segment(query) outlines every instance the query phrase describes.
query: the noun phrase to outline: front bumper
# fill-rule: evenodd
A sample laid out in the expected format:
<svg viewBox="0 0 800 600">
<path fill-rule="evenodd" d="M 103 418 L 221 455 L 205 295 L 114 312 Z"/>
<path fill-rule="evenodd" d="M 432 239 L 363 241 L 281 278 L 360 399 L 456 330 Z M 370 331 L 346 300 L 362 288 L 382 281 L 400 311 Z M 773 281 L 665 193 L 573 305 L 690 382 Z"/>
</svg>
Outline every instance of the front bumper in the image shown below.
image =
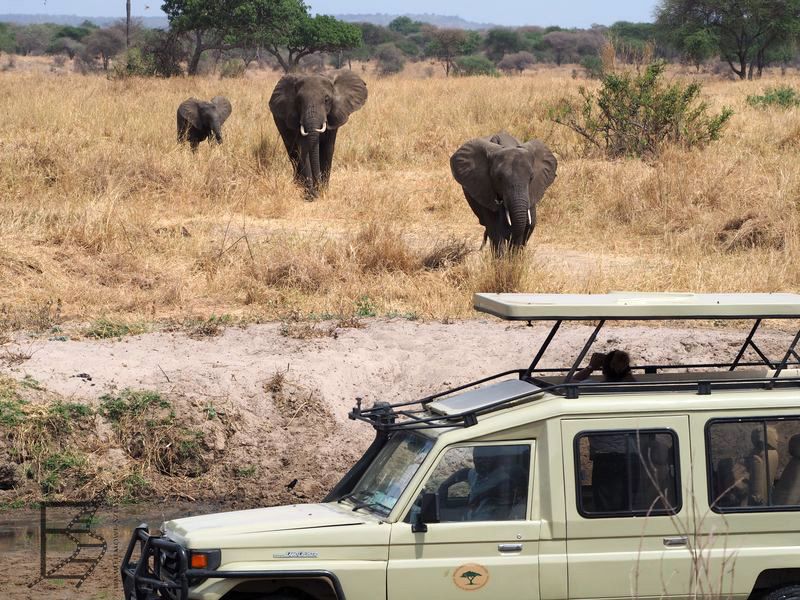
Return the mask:
<svg viewBox="0 0 800 600">
<path fill-rule="evenodd" d="M 189 568 L 189 553 L 183 546 L 161 535 L 150 535 L 147 524 L 142 524 L 134 530 L 120 568 L 125 600 L 188 600 L 188 586 L 207 578 L 212 571 Z M 139 556 L 132 562 L 132 558 L 137 548 Z"/>
<path fill-rule="evenodd" d="M 325 581 L 338 600 L 345 600 L 345 596 L 338 578 L 330 571 L 321 569 L 229 570 L 220 571 L 221 556 L 218 549 L 207 569 L 190 569 L 190 552 L 180 544 L 162 535 L 150 535 L 147 524 L 142 524 L 134 530 L 120 568 L 125 600 L 189 600 L 189 587 L 194 587 L 209 579 L 270 580 L 291 581 L 316 579 Z M 137 549 L 139 558 L 132 560 Z M 208 555 L 213 551 L 202 551 Z"/>
</svg>

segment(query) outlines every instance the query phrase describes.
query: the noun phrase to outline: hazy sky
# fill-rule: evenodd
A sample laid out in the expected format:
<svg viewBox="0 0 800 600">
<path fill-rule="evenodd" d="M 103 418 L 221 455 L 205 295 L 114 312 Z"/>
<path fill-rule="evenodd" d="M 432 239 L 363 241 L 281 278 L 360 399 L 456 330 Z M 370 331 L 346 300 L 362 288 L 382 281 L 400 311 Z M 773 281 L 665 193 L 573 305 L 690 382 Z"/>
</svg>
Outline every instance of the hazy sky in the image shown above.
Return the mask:
<svg viewBox="0 0 800 600">
<path fill-rule="evenodd" d="M 652 21 L 652 12 L 657 0 L 615 0 L 611 2 L 599 0 L 488 0 L 481 2 L 466 2 L 462 0 L 307 0 L 313 11 L 328 14 L 363 13 L 431 13 L 460 16 L 468 20 L 508 25 L 552 25 L 586 27 L 593 23 L 610 24 L 618 20 L 639 21 Z M 0 0 L 0 13 L 26 13 L 72 14 L 84 16 L 124 16 L 125 0 Z M 151 16 L 163 15 L 160 10 L 161 0 L 132 0 L 134 15 Z"/>
</svg>

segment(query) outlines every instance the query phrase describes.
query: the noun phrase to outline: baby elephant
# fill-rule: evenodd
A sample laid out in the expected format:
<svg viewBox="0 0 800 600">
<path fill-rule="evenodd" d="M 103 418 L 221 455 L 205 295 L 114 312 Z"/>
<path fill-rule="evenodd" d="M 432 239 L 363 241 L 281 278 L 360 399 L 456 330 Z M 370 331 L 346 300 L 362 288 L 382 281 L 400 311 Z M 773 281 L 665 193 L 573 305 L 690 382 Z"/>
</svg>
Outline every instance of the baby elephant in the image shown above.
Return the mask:
<svg viewBox="0 0 800 600">
<path fill-rule="evenodd" d="M 507 243 L 513 248 L 524 246 L 531 235 L 536 224 L 536 206 L 556 177 L 557 159 L 541 141 L 532 140 L 523 144 L 507 133 L 501 132 L 492 136 L 470 140 L 460 147 L 452 156 L 450 161 L 452 174 L 460 185 L 471 208 L 485 229 L 484 244 L 488 238 L 495 253 L 501 253 Z"/>
<path fill-rule="evenodd" d="M 194 152 L 200 143 L 213 135 L 218 144 L 223 142 L 221 128 L 226 119 L 230 116 L 232 109 L 230 102 L 224 96 L 216 96 L 209 102 L 200 101 L 194 98 L 189 98 L 180 105 L 177 111 L 177 133 L 179 142 L 188 141 Z"/>
</svg>

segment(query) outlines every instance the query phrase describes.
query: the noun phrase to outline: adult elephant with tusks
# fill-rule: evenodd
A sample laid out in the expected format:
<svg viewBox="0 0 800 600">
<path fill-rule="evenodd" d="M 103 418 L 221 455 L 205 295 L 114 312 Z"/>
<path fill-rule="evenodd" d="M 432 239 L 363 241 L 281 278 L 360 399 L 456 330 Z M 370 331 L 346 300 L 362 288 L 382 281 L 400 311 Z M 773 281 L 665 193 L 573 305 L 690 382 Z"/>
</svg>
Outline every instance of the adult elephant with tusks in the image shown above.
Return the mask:
<svg viewBox="0 0 800 600">
<path fill-rule="evenodd" d="M 522 143 L 507 133 L 501 132 L 488 137 L 474 139 L 465 143 L 452 155 L 450 163 L 453 176 L 462 187 L 468 203 L 485 229 L 484 245 L 488 239 L 494 252 L 499 255 L 508 244 L 512 249 L 524 246 L 530 237 L 536 225 L 536 207 L 556 177 L 557 160 L 550 150 L 538 139 Z"/>
<path fill-rule="evenodd" d="M 273 92 L 269 102 L 270 109 L 293 166 L 295 180 L 303 185 L 309 198 L 313 198 L 329 180 L 337 132 L 348 120 L 350 115 L 364 105 L 367 99 L 367 87 L 362 79 L 350 71 L 344 71 L 334 76 L 287 74 L 280 79 Z"/>
</svg>

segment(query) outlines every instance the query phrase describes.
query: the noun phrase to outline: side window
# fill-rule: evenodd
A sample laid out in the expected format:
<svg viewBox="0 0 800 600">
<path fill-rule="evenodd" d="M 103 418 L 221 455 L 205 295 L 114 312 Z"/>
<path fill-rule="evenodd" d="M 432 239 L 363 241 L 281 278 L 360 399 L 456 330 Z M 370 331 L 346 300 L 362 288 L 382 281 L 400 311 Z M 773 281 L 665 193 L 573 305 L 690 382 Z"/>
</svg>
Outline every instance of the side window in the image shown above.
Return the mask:
<svg viewBox="0 0 800 600">
<path fill-rule="evenodd" d="M 660 515 L 678 513 L 681 507 L 679 466 L 677 437 L 673 431 L 644 431 L 631 430 L 625 431 L 580 433 L 575 439 L 577 505 L 581 516 L 592 518 L 600 517 Z"/>
<path fill-rule="evenodd" d="M 527 445 L 482 445 L 448 449 L 426 483 L 422 493 L 439 493 L 440 522 L 495 521 L 524 520 L 527 513 L 531 447 Z M 421 502 L 420 495 L 406 520 L 411 521 Z"/>
<path fill-rule="evenodd" d="M 790 419 L 754 419 L 730 421 L 712 421 L 707 428 L 707 447 L 710 481 L 710 504 L 716 511 L 745 510 L 758 511 L 800 506 L 800 418 Z"/>
</svg>

